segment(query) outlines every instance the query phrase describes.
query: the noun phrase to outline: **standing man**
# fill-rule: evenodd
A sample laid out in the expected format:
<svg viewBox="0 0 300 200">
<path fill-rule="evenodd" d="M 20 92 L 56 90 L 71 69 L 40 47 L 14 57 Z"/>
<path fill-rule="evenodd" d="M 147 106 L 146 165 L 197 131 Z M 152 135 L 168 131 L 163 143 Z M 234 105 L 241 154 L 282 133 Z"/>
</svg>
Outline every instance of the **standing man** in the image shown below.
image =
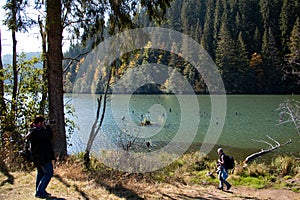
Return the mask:
<svg viewBox="0 0 300 200">
<path fill-rule="evenodd" d="M 231 184 L 228 182 L 226 180 L 228 176 L 228 169 L 226 167 L 225 161 L 224 156 L 225 158 L 225 153 L 224 153 L 222 148 L 219 148 L 217 151 L 217 152 L 219 156 L 218 163 L 218 167 L 217 174 L 218 172 L 219 185 L 218 189 L 223 190 L 223 183 L 227 186 L 227 190 L 229 190 L 231 188 Z"/>
<path fill-rule="evenodd" d="M 45 119 L 43 116 L 39 116 L 34 119 L 34 121 L 31 126 L 29 134 L 29 140 L 31 144 L 31 148 L 34 160 L 34 164 L 37 168 L 36 183 L 36 190 L 35 197 L 40 198 L 46 198 L 51 196 L 46 190 L 47 187 L 50 181 L 53 176 L 53 165 L 51 161 L 55 159 L 54 152 L 52 146 L 52 138 L 53 134 L 49 123 L 45 123 Z"/>
</svg>

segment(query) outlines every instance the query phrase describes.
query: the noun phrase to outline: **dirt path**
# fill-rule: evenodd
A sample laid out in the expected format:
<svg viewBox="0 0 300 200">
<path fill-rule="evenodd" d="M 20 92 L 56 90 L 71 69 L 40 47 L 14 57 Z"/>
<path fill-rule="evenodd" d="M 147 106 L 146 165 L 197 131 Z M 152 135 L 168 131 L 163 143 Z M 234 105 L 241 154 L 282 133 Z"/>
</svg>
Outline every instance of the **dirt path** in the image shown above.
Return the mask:
<svg viewBox="0 0 300 200">
<path fill-rule="evenodd" d="M 56 196 L 48 199 L 69 200 L 77 200 L 81 199 L 86 200 L 102 199 L 104 200 L 135 199 L 158 200 L 156 199 L 167 200 L 193 200 L 197 199 L 210 200 L 242 200 L 246 199 L 289 200 L 300 200 L 300 193 L 295 193 L 291 191 L 285 190 L 263 189 L 259 190 L 250 188 L 240 187 L 234 187 L 229 191 L 221 191 L 215 188 L 217 187 L 211 185 L 207 186 L 190 186 L 174 184 L 154 184 L 138 182 L 128 183 L 121 183 L 113 186 L 113 187 L 101 182 L 101 180 L 75 181 L 57 176 L 52 179 L 47 191 Z M 0 173 L 0 199 L 11 200 L 19 199 L 24 200 L 29 200 L 34 199 L 34 190 L 35 173 L 22 173 L 14 174 L 9 178 Z"/>
<path fill-rule="evenodd" d="M 285 190 L 258 190 L 249 188 L 239 187 L 234 187 L 229 191 L 222 191 L 218 190 L 215 186 L 203 186 L 205 187 L 197 186 L 192 187 L 188 186 L 161 185 L 153 187 L 152 185 L 149 189 L 145 188 L 142 193 L 141 197 L 142 195 L 146 199 L 174 199 L 178 200 L 185 199 L 189 200 L 190 199 L 216 200 L 230 200 L 255 199 L 286 200 L 300 200 L 300 194 L 295 193 L 291 191 Z"/>
</svg>

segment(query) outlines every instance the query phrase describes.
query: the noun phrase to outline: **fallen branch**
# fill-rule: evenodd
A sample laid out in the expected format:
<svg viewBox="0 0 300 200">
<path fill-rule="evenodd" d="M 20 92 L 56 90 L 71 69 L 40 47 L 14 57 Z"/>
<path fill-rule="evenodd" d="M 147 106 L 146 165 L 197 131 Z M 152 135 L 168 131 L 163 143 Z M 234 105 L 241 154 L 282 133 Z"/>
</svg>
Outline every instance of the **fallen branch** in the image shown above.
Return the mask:
<svg viewBox="0 0 300 200">
<path fill-rule="evenodd" d="M 254 141 L 268 144 L 271 147 L 267 149 L 261 149 L 261 151 L 254 153 L 250 155 L 244 160 L 244 164 L 247 164 L 252 161 L 256 158 L 265 154 L 272 151 L 276 150 L 276 149 L 284 146 L 291 143 L 293 141 L 290 139 L 286 142 L 282 144 L 279 143 L 279 142 L 267 135 L 267 137 L 271 140 L 276 144 L 275 146 L 273 145 L 269 142 L 262 140 L 252 140 Z"/>
</svg>

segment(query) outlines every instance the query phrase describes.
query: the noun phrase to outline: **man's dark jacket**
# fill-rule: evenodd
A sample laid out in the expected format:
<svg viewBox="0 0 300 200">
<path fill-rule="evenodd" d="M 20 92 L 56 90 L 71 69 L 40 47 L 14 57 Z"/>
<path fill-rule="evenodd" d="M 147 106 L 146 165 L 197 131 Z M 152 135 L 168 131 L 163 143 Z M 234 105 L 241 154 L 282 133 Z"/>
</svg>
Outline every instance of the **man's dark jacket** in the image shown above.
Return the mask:
<svg viewBox="0 0 300 200">
<path fill-rule="evenodd" d="M 34 158 L 34 162 L 36 165 L 45 163 L 50 162 L 55 159 L 54 153 L 52 145 L 52 138 L 53 134 L 51 129 L 50 126 L 42 127 L 34 127 L 30 129 L 30 134 L 29 138 L 31 145 L 31 150 Z"/>
</svg>

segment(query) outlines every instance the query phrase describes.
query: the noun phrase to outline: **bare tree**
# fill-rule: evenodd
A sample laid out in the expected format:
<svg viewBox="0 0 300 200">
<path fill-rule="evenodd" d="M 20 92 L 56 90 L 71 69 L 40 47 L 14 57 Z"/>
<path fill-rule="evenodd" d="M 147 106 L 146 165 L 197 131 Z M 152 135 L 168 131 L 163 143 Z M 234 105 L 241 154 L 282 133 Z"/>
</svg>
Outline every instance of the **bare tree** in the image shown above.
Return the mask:
<svg viewBox="0 0 300 200">
<path fill-rule="evenodd" d="M 97 99 L 98 105 L 97 109 L 96 118 L 91 129 L 88 142 L 86 148 L 84 157 L 85 165 L 88 168 L 90 164 L 90 152 L 94 141 L 96 137 L 99 133 L 104 119 L 106 108 L 107 98 L 109 87 L 110 82 L 111 80 L 112 72 L 113 68 L 111 66 L 109 73 L 106 85 L 104 92 L 103 103 L 101 117 L 100 114 L 101 107 L 102 101 L 102 95 Z"/>
<path fill-rule="evenodd" d="M 293 123 L 300 137 L 300 102 L 296 100 L 292 99 L 293 100 L 288 99 L 284 101 L 286 102 L 280 104 L 278 110 L 282 111 L 280 113 L 279 124 Z"/>
</svg>

